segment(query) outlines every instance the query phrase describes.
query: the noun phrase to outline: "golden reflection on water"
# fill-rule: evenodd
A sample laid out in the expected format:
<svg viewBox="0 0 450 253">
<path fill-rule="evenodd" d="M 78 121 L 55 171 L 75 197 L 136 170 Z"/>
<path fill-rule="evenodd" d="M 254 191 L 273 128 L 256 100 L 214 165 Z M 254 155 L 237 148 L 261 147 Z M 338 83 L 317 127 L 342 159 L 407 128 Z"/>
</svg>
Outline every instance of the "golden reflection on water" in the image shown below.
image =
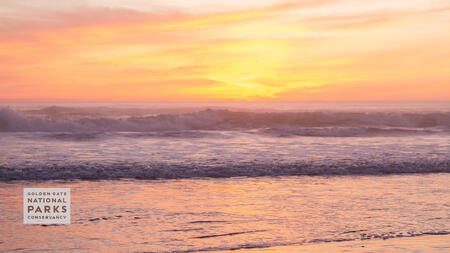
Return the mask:
<svg viewBox="0 0 450 253">
<path fill-rule="evenodd" d="M 142 181 L 134 180 L 107 181 L 27 182 L 0 183 L 0 250 L 28 249 L 76 251 L 85 250 L 102 252 L 115 251 L 176 251 L 206 249 L 210 250 L 287 245 L 342 240 L 376 239 L 400 236 L 419 235 L 423 233 L 449 231 L 450 196 L 447 184 L 450 179 L 450 174 L 323 177 L 278 177 Z M 50 226 L 22 225 L 22 187 L 71 187 L 72 216 L 70 225 Z"/>
</svg>

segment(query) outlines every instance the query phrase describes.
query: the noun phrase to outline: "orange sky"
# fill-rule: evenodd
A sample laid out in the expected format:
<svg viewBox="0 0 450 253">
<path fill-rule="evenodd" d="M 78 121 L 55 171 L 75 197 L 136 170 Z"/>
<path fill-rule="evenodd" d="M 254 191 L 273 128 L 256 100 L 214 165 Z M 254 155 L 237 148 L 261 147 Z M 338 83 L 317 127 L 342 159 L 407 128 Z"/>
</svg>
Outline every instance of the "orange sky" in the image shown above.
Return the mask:
<svg viewBox="0 0 450 253">
<path fill-rule="evenodd" d="M 142 101 L 195 101 L 264 100 L 285 101 L 318 100 L 450 100 L 450 2 L 446 0 L 308 0 L 301 1 L 255 0 L 202 1 L 198 0 L 148 1 L 141 0 L 57 1 L 44 0 L 26 1 L 1 0 L 0 13 L 0 100 Z"/>
</svg>

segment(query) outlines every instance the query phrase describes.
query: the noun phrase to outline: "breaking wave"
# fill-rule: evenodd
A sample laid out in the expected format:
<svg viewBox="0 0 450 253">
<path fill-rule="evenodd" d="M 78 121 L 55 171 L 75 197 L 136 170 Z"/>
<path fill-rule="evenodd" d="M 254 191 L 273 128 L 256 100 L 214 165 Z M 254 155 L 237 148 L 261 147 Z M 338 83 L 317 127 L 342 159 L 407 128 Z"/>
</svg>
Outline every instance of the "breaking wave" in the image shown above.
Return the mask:
<svg viewBox="0 0 450 253">
<path fill-rule="evenodd" d="M 314 176 L 349 175 L 378 175 L 424 173 L 450 173 L 450 160 L 445 159 L 411 159 L 407 161 L 376 161 L 360 160 L 343 162 L 321 163 L 308 162 L 282 163 L 270 162 L 258 163 L 254 162 L 232 163 L 191 163 L 182 164 L 160 163 L 121 163 L 107 164 L 81 163 L 63 165 L 39 164 L 28 166 L 16 166 L 12 167 L 0 166 L 0 181 L 21 180 L 54 180 L 59 179 L 70 180 L 74 179 L 91 180 L 126 179 L 145 179 L 149 180 L 158 179 L 208 178 L 251 177 L 274 176 L 301 176 L 305 175 Z"/>
<path fill-rule="evenodd" d="M 56 119 L 49 116 L 27 116 L 7 108 L 1 108 L 0 113 L 0 132 L 130 132 L 205 131 L 232 131 L 236 130 L 247 131 L 278 136 L 296 135 L 301 136 L 360 136 L 383 135 L 424 134 L 446 131 L 450 130 L 450 112 L 407 113 L 403 112 L 328 112 L 324 111 L 306 112 L 241 112 L 226 110 L 213 110 L 209 109 L 201 111 L 177 114 L 162 114 L 146 116 L 128 116 L 119 118 L 107 117 L 100 115 L 87 117 L 61 118 Z M 42 110 L 46 113 L 50 110 Z"/>
</svg>

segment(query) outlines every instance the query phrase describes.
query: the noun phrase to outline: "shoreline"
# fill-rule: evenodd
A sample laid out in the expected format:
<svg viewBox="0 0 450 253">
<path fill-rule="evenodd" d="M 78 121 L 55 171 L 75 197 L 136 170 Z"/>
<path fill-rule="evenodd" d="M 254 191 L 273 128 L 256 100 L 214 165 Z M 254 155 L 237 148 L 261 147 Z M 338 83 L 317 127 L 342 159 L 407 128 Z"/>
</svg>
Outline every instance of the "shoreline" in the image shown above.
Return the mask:
<svg viewBox="0 0 450 253">
<path fill-rule="evenodd" d="M 429 235 L 406 237 L 399 237 L 386 239 L 364 240 L 345 241 L 337 242 L 331 242 L 313 243 L 301 245 L 277 246 L 265 248 L 259 248 L 234 250 L 216 251 L 219 252 L 262 252 L 266 253 L 279 252 L 330 252 L 426 252 L 430 253 L 435 252 L 450 252 L 450 234 L 445 235 Z"/>
<path fill-rule="evenodd" d="M 448 219 L 449 174 L 431 174 L 382 177 L 318 177 L 252 178 L 201 180 L 173 180 L 153 181 L 131 180 L 52 182 L 0 183 L 0 233 L 1 237 L 0 252 L 21 248 L 25 251 L 37 250 L 46 251 L 94 251 L 100 247 L 108 251 L 159 252 L 211 252 L 215 251 L 288 252 L 449 252 L 450 230 Z M 24 224 L 22 215 L 24 188 L 70 188 L 70 225 L 54 226 L 50 225 L 36 226 Z M 395 238 L 395 236 L 418 236 L 409 238 Z"/>
</svg>

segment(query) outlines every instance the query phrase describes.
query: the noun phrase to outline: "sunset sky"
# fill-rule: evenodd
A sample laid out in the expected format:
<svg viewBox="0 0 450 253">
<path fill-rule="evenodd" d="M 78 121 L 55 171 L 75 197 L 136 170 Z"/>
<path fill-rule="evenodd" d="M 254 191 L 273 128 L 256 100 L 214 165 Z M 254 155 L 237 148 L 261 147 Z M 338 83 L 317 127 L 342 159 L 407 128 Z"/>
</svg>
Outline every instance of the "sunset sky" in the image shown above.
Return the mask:
<svg viewBox="0 0 450 253">
<path fill-rule="evenodd" d="M 225 1 L 177 0 L 121 0 L 75 1 L 36 0 L 32 1 L 0 0 L 0 100 L 109 101 L 249 101 L 360 100 L 450 100 L 450 0 L 313 0 L 293 1 L 271 0 L 229 0 Z"/>
</svg>

